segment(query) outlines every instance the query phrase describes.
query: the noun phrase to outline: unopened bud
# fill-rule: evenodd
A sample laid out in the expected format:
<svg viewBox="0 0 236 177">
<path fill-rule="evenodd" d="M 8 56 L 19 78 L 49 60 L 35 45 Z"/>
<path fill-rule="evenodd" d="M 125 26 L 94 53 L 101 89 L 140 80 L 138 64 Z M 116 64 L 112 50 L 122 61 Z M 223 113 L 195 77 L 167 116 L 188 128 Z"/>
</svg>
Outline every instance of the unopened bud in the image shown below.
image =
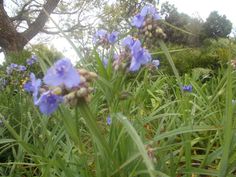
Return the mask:
<svg viewBox="0 0 236 177">
<path fill-rule="evenodd" d="M 79 74 L 84 75 L 88 73 L 89 72 L 85 69 L 79 69 L 78 72 L 79 70 Z"/>
<path fill-rule="evenodd" d="M 150 18 L 147 18 L 146 23 L 149 24 L 152 22 L 152 18 L 148 17 Z"/>
<path fill-rule="evenodd" d="M 75 92 L 72 92 L 66 95 L 65 94 L 65 98 L 64 96 L 65 100 L 72 100 L 76 97 Z"/>
<path fill-rule="evenodd" d="M 86 82 L 86 78 L 84 76 L 80 76 L 80 82 L 81 84 Z"/>
<path fill-rule="evenodd" d="M 90 93 L 94 92 L 94 88 L 90 87 L 88 89 L 89 94 Z"/>
<path fill-rule="evenodd" d="M 151 38 L 152 37 L 152 33 L 150 32 L 149 31 L 148 37 Z"/>
<path fill-rule="evenodd" d="M 85 99 L 86 102 L 90 102 L 91 100 L 91 96 L 89 95 L 88 94 L 85 98 Z"/>
<path fill-rule="evenodd" d="M 88 90 L 86 88 L 82 87 L 76 92 L 76 96 L 79 97 L 86 97 L 84 96 L 88 95 Z"/>
<path fill-rule="evenodd" d="M 146 25 L 143 29 L 143 32 L 146 32 L 148 30 Z"/>
<path fill-rule="evenodd" d="M 150 25 L 152 24 L 148 25 L 148 28 L 147 26 L 148 30 L 152 30 L 152 25 Z"/>
<path fill-rule="evenodd" d="M 96 79 L 98 77 L 96 73 L 92 72 L 89 72 L 89 74 L 92 79 Z"/>
</svg>

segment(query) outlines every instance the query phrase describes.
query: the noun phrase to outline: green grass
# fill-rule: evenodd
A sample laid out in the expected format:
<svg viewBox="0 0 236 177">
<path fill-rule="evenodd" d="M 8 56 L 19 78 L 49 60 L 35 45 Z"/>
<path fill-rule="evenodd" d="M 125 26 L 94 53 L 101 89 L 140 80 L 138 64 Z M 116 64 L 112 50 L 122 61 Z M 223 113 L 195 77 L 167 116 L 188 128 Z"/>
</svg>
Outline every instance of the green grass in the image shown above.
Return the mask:
<svg viewBox="0 0 236 177">
<path fill-rule="evenodd" d="M 152 72 L 144 67 L 137 73 L 132 73 L 113 71 L 111 63 L 106 69 L 103 65 L 97 53 L 94 53 L 94 62 L 92 68 L 99 76 L 93 87 L 97 90 L 93 93 L 91 103 L 81 102 L 75 109 L 63 105 L 50 117 L 43 116 L 33 104 L 31 96 L 18 88 L 18 93 L 13 94 L 14 87 L 10 85 L 0 93 L 0 118 L 3 122 L 0 126 L 0 176 L 32 176 L 89 177 L 93 176 L 104 177 L 125 177 L 168 176 L 172 177 L 181 176 L 236 176 L 236 151 L 235 120 L 235 106 L 231 103 L 235 93 L 235 74 L 230 68 L 220 70 L 218 74 L 204 84 L 190 75 L 179 76 L 165 45 L 161 43 L 162 48 L 172 66 L 175 76 L 170 76 L 158 71 Z M 193 92 L 182 92 L 180 84 L 192 84 Z M 39 61 L 44 72 L 47 66 L 44 61 Z M 109 115 L 112 119 L 112 125 L 107 125 L 106 120 Z"/>
</svg>

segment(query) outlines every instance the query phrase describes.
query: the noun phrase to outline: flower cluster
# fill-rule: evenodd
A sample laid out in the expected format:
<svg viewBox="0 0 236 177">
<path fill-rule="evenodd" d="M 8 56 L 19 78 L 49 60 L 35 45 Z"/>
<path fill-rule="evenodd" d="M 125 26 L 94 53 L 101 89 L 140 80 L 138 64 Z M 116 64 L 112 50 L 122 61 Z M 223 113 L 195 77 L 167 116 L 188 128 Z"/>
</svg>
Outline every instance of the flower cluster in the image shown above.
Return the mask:
<svg viewBox="0 0 236 177">
<path fill-rule="evenodd" d="M 142 8 L 141 12 L 134 16 L 132 20 L 131 24 L 137 28 L 138 28 L 139 32 L 139 36 L 145 36 L 145 37 L 150 39 L 154 37 L 163 38 L 167 37 L 166 36 L 162 29 L 159 27 L 158 22 L 161 18 L 159 13 L 156 8 L 152 5 L 147 5 Z"/>
<path fill-rule="evenodd" d="M 59 105 L 59 104 L 63 102 L 67 103 L 71 106 L 75 106 L 79 100 L 83 99 L 88 102 L 89 98 L 89 94 L 92 92 L 92 88 L 89 87 L 89 82 L 96 78 L 96 74 L 83 69 L 77 70 L 72 64 L 70 60 L 66 58 L 62 58 L 55 63 L 51 68 L 49 68 L 46 74 L 43 79 L 43 85 L 41 79 L 36 79 L 32 72 L 30 76 L 30 81 L 24 84 L 24 89 L 29 92 L 33 93 L 34 103 L 37 107 L 38 106 L 41 112 L 47 115 L 49 115 L 55 111 Z M 41 95 L 38 97 L 39 93 Z"/>
<path fill-rule="evenodd" d="M 107 31 L 103 29 L 99 30 L 95 33 L 95 34 L 93 38 L 93 43 L 97 45 L 101 45 L 106 48 L 109 48 L 111 44 L 112 46 L 118 39 L 118 32 L 116 31 L 114 31 L 110 33 Z"/>
<path fill-rule="evenodd" d="M 20 72 L 26 71 L 27 69 L 27 67 L 23 65 L 19 65 L 14 63 L 11 63 L 8 67 L 7 65 L 6 72 L 9 76 L 11 74 L 15 71 Z M 27 65 L 30 66 L 37 62 L 37 57 L 34 55 L 32 55 L 32 57 L 27 59 L 26 62 Z"/>
<path fill-rule="evenodd" d="M 115 59 L 115 61 L 113 63 L 114 68 L 117 69 L 121 67 L 129 67 L 129 71 L 138 71 L 142 64 L 143 65 L 148 63 L 151 61 L 151 57 L 150 53 L 146 49 L 142 47 L 141 42 L 137 39 L 132 38 L 134 37 L 128 36 L 122 41 L 122 46 L 123 46 L 125 50 L 121 52 L 121 54 L 116 56 Z"/>
<path fill-rule="evenodd" d="M 9 75 L 13 73 L 14 71 L 23 72 L 21 71 L 26 71 L 27 68 L 23 65 L 19 65 L 14 63 L 11 63 L 8 67 L 7 65 L 6 72 L 8 75 Z"/>
</svg>

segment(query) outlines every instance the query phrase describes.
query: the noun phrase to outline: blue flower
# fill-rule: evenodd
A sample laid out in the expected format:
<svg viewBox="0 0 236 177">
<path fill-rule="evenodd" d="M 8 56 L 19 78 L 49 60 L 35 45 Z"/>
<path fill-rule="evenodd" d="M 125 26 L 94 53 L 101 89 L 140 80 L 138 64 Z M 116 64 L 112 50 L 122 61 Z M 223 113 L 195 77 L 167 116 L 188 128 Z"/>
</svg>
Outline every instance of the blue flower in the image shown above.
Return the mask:
<svg viewBox="0 0 236 177">
<path fill-rule="evenodd" d="M 112 121 L 111 117 L 109 115 L 107 118 L 107 124 L 110 125 L 111 125 Z"/>
<path fill-rule="evenodd" d="M 110 44 L 114 44 L 117 40 L 118 38 L 118 34 L 120 34 L 116 31 L 113 31 L 112 33 L 108 35 L 108 40 Z"/>
<path fill-rule="evenodd" d="M 132 26 L 135 26 L 137 28 L 141 28 L 143 25 L 145 19 L 144 15 L 143 17 L 140 13 L 136 15 L 135 15 L 132 20 L 132 23 L 131 21 Z"/>
<path fill-rule="evenodd" d="M 101 29 L 96 32 L 94 37 L 93 38 L 93 43 L 95 44 L 99 42 L 102 42 L 107 40 L 108 32 L 106 30 L 102 29 Z"/>
<path fill-rule="evenodd" d="M 15 71 L 18 67 L 18 65 L 14 63 L 11 63 L 8 67 L 7 65 L 6 72 L 9 76 L 13 71 L 14 69 Z"/>
<path fill-rule="evenodd" d="M 47 71 L 47 72 L 44 78 L 44 82 L 49 86 L 57 86 L 64 85 L 68 88 L 70 89 L 70 88 L 78 86 L 80 82 L 80 76 L 76 69 L 72 66 L 72 64 L 70 60 L 66 58 L 64 58 L 59 60 Z"/>
<path fill-rule="evenodd" d="M 131 49 L 135 42 L 134 38 L 130 36 L 127 36 L 127 37 L 123 39 L 122 44 L 123 47 L 129 47 L 127 48 Z"/>
<path fill-rule="evenodd" d="M 59 104 L 63 101 L 63 97 L 61 96 L 56 95 L 51 92 L 52 91 L 47 91 L 46 93 L 45 91 L 35 103 L 36 106 L 39 106 L 40 111 L 44 114 L 46 115 L 50 115 L 52 113 L 57 109 Z"/>
<path fill-rule="evenodd" d="M 18 66 L 18 71 L 26 71 L 27 68 L 25 66 L 21 65 Z"/>
<path fill-rule="evenodd" d="M 186 86 L 182 86 L 182 90 L 188 92 L 192 92 L 192 85 L 184 85 Z"/>
<path fill-rule="evenodd" d="M 143 7 L 140 13 L 140 15 L 144 17 L 148 15 L 152 16 L 152 18 L 153 16 L 155 20 L 159 20 L 160 19 L 160 15 L 157 10 L 153 5 L 147 5 Z"/>
<path fill-rule="evenodd" d="M 11 63 L 10 66 L 10 68 L 14 69 L 18 67 L 18 65 L 14 63 Z"/>
<path fill-rule="evenodd" d="M 36 79 L 35 75 L 32 73 L 30 75 L 30 81 L 28 81 L 28 82 L 23 85 L 25 86 L 23 86 L 25 91 L 32 93 L 33 95 L 34 102 L 36 102 L 38 95 L 39 89 L 41 85 L 41 81 L 40 79 Z"/>
<path fill-rule="evenodd" d="M 32 55 L 32 57 L 26 60 L 27 64 L 28 65 L 32 65 L 37 62 L 37 57 L 34 55 Z"/>
<path fill-rule="evenodd" d="M 138 69 L 142 66 L 141 65 L 148 63 L 150 60 L 151 62 L 151 56 L 149 52 L 145 49 L 141 47 L 141 42 L 138 40 L 137 39 L 132 47 L 132 50 L 131 51 L 132 57 L 130 66 L 129 70 L 131 71 L 135 71 L 140 70 Z"/>
</svg>

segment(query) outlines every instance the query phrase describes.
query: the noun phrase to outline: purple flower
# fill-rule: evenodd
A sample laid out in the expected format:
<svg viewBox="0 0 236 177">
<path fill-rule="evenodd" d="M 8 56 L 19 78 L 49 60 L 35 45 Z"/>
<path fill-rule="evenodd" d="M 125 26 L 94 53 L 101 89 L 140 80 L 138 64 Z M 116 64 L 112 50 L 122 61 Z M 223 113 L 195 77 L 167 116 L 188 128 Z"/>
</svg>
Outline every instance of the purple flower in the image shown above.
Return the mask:
<svg viewBox="0 0 236 177">
<path fill-rule="evenodd" d="M 26 61 L 28 66 L 29 64 L 30 66 L 37 62 L 37 57 L 34 55 L 32 55 L 32 57 L 27 59 Z"/>
<path fill-rule="evenodd" d="M 44 114 L 46 115 L 50 115 L 52 113 L 57 109 L 59 104 L 63 101 L 63 97 L 61 96 L 56 95 L 51 92 L 52 91 L 47 91 L 46 93 L 45 91 L 35 103 L 36 106 L 39 106 L 40 111 Z"/>
<path fill-rule="evenodd" d="M 107 118 L 107 124 L 110 125 L 111 125 L 112 121 L 111 117 L 109 115 Z"/>
<path fill-rule="evenodd" d="M 152 60 L 152 64 L 157 68 L 159 67 L 160 63 L 160 61 L 158 60 Z"/>
<path fill-rule="evenodd" d="M 123 47 L 129 47 L 127 48 L 131 49 L 135 42 L 134 38 L 130 36 L 127 36 L 127 37 L 123 39 L 122 44 Z"/>
<path fill-rule="evenodd" d="M 108 35 L 108 40 L 110 44 L 114 44 L 117 40 L 118 38 L 118 34 L 120 34 L 116 31 L 113 31 L 112 33 Z"/>
<path fill-rule="evenodd" d="M 186 92 L 192 92 L 192 85 L 184 85 L 183 87 L 182 85 L 182 90 Z"/>
<path fill-rule="evenodd" d="M 6 72 L 8 75 L 12 73 L 13 71 L 14 70 L 18 68 L 18 65 L 14 63 L 11 63 L 8 67 L 7 65 Z"/>
<path fill-rule="evenodd" d="M 21 65 L 18 66 L 18 71 L 26 71 L 27 68 L 25 66 Z"/>
<path fill-rule="evenodd" d="M 11 63 L 10 66 L 10 68 L 14 69 L 18 67 L 18 65 L 14 63 Z"/>
<path fill-rule="evenodd" d="M 151 56 L 149 52 L 145 49 L 141 47 L 141 42 L 138 40 L 137 39 L 132 47 L 132 50 L 131 51 L 132 57 L 130 66 L 129 70 L 131 71 L 135 71 L 140 70 L 138 69 L 142 66 L 141 65 L 148 63 L 150 60 L 151 62 Z"/>
<path fill-rule="evenodd" d="M 94 37 L 93 38 L 93 43 L 95 44 L 99 42 L 102 42 L 107 40 L 108 32 L 106 30 L 102 29 L 101 29 L 96 32 Z"/>
<path fill-rule="evenodd" d="M 144 17 L 148 15 L 152 16 L 152 18 L 153 16 L 155 20 L 159 20 L 160 19 L 160 15 L 157 10 L 153 5 L 147 5 L 143 7 L 140 13 L 140 15 Z"/>
<path fill-rule="evenodd" d="M 41 86 L 41 81 L 40 79 L 36 79 L 35 75 L 32 73 L 30 75 L 30 81 L 28 81 L 28 82 L 23 85 L 25 86 L 23 86 L 25 91 L 32 93 L 33 95 L 34 102 L 36 102 L 40 86 Z"/>
<path fill-rule="evenodd" d="M 143 25 L 145 19 L 144 15 L 143 17 L 140 13 L 136 15 L 135 15 L 132 20 L 132 23 L 131 21 L 132 26 L 135 26 L 137 28 L 141 28 Z"/>
<path fill-rule="evenodd" d="M 47 85 L 52 86 L 57 86 L 64 85 L 68 88 L 70 89 L 70 88 L 78 86 L 80 82 L 80 76 L 76 69 L 72 66 L 72 64 L 70 60 L 66 58 L 64 58 L 59 60 L 50 68 L 49 68 L 44 78 L 44 81 Z"/>
</svg>

